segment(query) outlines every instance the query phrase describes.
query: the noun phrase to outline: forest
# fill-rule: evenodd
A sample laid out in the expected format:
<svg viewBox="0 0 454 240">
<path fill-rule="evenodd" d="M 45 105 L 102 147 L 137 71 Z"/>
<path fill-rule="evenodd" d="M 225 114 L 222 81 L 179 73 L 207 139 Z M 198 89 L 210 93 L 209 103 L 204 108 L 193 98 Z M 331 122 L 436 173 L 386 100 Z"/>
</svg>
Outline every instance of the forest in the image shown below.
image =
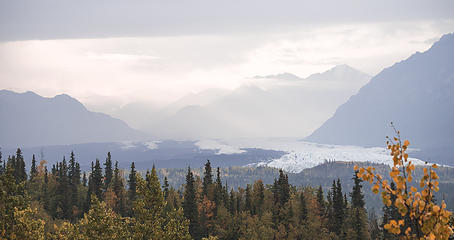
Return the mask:
<svg viewBox="0 0 454 240">
<path fill-rule="evenodd" d="M 34 155 L 31 161 L 31 166 L 27 168 L 21 149 L 17 149 L 16 154 L 3 159 L 0 152 L 0 239 L 203 239 L 387 239 L 400 239 L 404 233 L 389 230 L 386 224 L 393 220 L 403 224 L 403 218 L 395 198 L 390 199 L 392 203 L 383 205 L 379 215 L 366 209 L 363 185 L 370 181 L 363 175 L 364 169 L 350 167 L 350 179 L 333 178 L 328 188 L 317 185 L 302 184 L 296 185 L 289 183 L 289 175 L 281 170 L 260 169 L 273 177 L 272 183 L 264 183 L 260 178 L 242 187 L 238 185 L 228 187 L 222 176 L 229 176 L 219 168 L 212 168 L 209 159 L 200 173 L 189 168 L 185 170 L 185 180 L 178 186 L 169 184 L 169 177 L 175 176 L 155 167 L 142 173 L 137 170 L 133 162 L 128 170 L 119 169 L 118 162 L 114 163 L 109 151 L 104 162 L 97 160 L 92 163 L 90 173 L 83 173 L 73 151 L 69 155 L 69 159 L 64 158 L 48 168 L 46 160 L 42 160 L 38 163 Z M 389 188 L 396 189 L 396 185 L 392 181 Z M 162 183 L 159 176 L 164 176 Z"/>
</svg>

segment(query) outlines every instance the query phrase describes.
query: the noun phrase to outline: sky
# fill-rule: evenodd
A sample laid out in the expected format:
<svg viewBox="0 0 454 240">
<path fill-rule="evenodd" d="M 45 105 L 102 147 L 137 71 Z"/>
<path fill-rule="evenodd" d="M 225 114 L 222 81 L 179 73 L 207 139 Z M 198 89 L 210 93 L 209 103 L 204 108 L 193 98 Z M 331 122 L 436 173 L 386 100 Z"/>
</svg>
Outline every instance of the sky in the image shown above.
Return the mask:
<svg viewBox="0 0 454 240">
<path fill-rule="evenodd" d="M 189 1 L 53 0 L 0 0 L 0 89 L 7 89 L 21 92 L 30 90 L 49 98 L 64 92 L 76 98 L 93 110 L 108 112 L 113 108 L 133 102 L 148 102 L 157 106 L 163 106 L 188 94 L 214 88 L 233 89 L 256 80 L 253 76 L 289 72 L 305 78 L 313 73 L 325 71 L 337 65 L 347 64 L 366 73 L 373 75 L 418 51 L 425 51 L 444 34 L 454 31 L 454 1 L 445 0 L 435 1 L 410 0 L 400 1 L 385 0 L 381 1 L 217 1 L 199 0 Z"/>
</svg>

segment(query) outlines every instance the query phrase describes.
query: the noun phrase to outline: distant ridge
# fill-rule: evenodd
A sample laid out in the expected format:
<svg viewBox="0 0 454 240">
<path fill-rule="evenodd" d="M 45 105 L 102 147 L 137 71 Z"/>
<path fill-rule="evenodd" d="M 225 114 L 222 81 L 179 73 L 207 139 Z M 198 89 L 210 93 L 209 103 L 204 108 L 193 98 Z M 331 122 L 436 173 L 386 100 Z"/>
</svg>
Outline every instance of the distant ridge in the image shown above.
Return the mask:
<svg viewBox="0 0 454 240">
<path fill-rule="evenodd" d="M 453 165 L 454 159 L 454 34 L 446 34 L 428 50 L 422 53 L 416 53 L 407 59 L 385 69 L 373 78 L 343 105 L 339 107 L 334 115 L 304 140 L 321 143 L 332 144 L 342 144 L 366 146 L 385 146 L 385 136 L 394 134 L 389 126 L 390 122 L 394 122 L 406 139 L 410 139 L 411 147 L 420 148 L 420 152 L 416 154 L 417 158 Z"/>
<path fill-rule="evenodd" d="M 113 118 L 106 114 L 91 112 L 86 109 L 80 102 L 66 94 L 58 95 L 52 98 L 46 98 L 30 91 L 22 93 L 18 93 L 7 90 L 0 90 L 0 147 L 4 148 L 75 144 L 80 143 L 113 141 L 137 139 L 143 138 L 145 135 L 131 128 L 121 120 Z"/>
</svg>

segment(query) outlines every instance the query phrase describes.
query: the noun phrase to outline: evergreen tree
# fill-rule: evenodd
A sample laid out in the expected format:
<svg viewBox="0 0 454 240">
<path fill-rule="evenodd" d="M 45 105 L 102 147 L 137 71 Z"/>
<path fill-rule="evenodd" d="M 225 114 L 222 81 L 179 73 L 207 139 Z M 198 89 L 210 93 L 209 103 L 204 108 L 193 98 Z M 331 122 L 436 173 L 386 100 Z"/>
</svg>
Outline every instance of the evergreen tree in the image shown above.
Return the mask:
<svg viewBox="0 0 454 240">
<path fill-rule="evenodd" d="M 38 172 L 37 173 L 36 161 L 34 153 L 32 156 L 32 159 L 30 171 L 30 180 L 32 180 L 36 177 Z"/>
<path fill-rule="evenodd" d="M 319 213 L 320 217 L 324 217 L 325 215 L 325 210 L 326 212 L 325 205 L 326 205 L 325 202 L 322 186 L 320 185 L 317 191 L 317 195 L 316 196 L 319 209 Z"/>
<path fill-rule="evenodd" d="M 165 201 L 166 200 L 168 199 L 169 191 L 169 185 L 168 180 L 166 175 L 164 178 L 163 191 Z"/>
<path fill-rule="evenodd" d="M 340 179 L 338 179 L 337 182 L 333 180 L 333 183 L 331 191 L 332 191 L 332 206 L 331 204 L 332 219 L 330 216 L 331 224 L 331 231 L 335 232 L 339 237 L 343 234 L 344 216 L 344 207 L 345 209 L 344 201 Z"/>
<path fill-rule="evenodd" d="M 85 188 L 86 187 L 88 182 L 87 175 L 86 177 L 86 172 L 84 171 L 83 173 L 82 184 Z"/>
<path fill-rule="evenodd" d="M 13 231 L 14 225 L 14 213 L 16 208 L 20 210 L 24 209 L 28 204 L 28 197 L 25 190 L 25 184 L 22 182 L 17 184 L 14 175 L 15 171 L 15 167 L 12 161 L 8 161 L 4 174 L 0 175 L 0 228 L 2 232 L 0 234 L 1 238 L 7 239 L 11 239 L 11 235 Z"/>
<path fill-rule="evenodd" d="M 0 174 L 1 176 L 4 172 L 4 164 L 2 159 L 2 155 L 1 148 L 0 146 Z"/>
<path fill-rule="evenodd" d="M 251 185 L 249 184 L 248 183 L 245 191 L 245 210 L 251 212 L 249 213 L 253 214 L 252 201 Z"/>
<path fill-rule="evenodd" d="M 304 195 L 304 188 L 301 192 L 300 197 L 300 221 L 302 222 L 306 222 L 308 217 L 308 212 L 306 199 Z"/>
<path fill-rule="evenodd" d="M 190 222 L 189 227 L 189 231 L 193 239 L 197 240 L 201 240 L 201 231 L 198 218 L 198 212 L 196 195 L 195 182 L 193 174 L 189 166 L 188 168 L 188 172 L 186 176 L 186 183 L 184 195 L 184 200 L 183 205 L 184 215 Z"/>
<path fill-rule="evenodd" d="M 72 213 L 71 194 L 70 183 L 68 175 L 68 167 L 64 156 L 62 162 L 58 163 L 57 162 L 58 168 L 56 179 L 57 184 L 56 195 L 56 217 L 65 219 L 69 219 L 72 217 Z"/>
<path fill-rule="evenodd" d="M 350 194 L 352 206 L 354 208 L 364 208 L 365 204 L 364 200 L 364 196 L 361 190 L 362 189 L 362 185 L 361 184 L 362 180 L 357 176 L 358 171 L 355 171 L 354 175 L 352 179 L 354 180 L 354 184 L 352 192 Z"/>
<path fill-rule="evenodd" d="M 205 168 L 203 182 L 203 193 L 206 197 L 208 191 L 208 187 L 213 183 L 213 178 L 211 165 L 210 160 L 207 160 L 206 165 L 205 163 Z"/>
<path fill-rule="evenodd" d="M 126 215 L 125 208 L 125 200 L 126 202 L 124 191 L 124 186 L 123 182 L 122 177 L 120 174 L 120 171 L 118 167 L 118 161 L 116 161 L 114 170 L 113 183 L 113 190 L 118 199 L 115 210 L 122 215 Z"/>
<path fill-rule="evenodd" d="M 27 180 L 27 176 L 25 168 L 25 162 L 23 157 L 22 152 L 20 148 L 18 148 L 16 152 L 16 155 L 13 162 L 15 163 L 15 174 L 16 182 L 18 183 Z"/>
<path fill-rule="evenodd" d="M 153 167 L 151 173 L 147 170 L 146 179 L 148 180 L 144 181 L 140 176 L 137 180 L 137 198 L 134 204 L 134 215 L 136 219 L 136 223 L 134 227 L 134 239 L 163 239 L 164 235 L 162 227 L 164 220 L 162 217 L 164 206 L 164 201 L 159 180 L 157 176 L 155 167 Z"/>
<path fill-rule="evenodd" d="M 69 169 L 68 174 L 70 189 L 71 201 L 71 205 L 76 206 L 78 209 L 81 208 L 79 201 L 78 187 L 80 184 L 80 167 L 79 163 L 76 162 L 75 155 L 73 151 L 71 151 L 69 165 Z"/>
<path fill-rule="evenodd" d="M 290 186 L 288 182 L 288 175 L 284 174 L 282 169 L 280 169 L 279 172 L 279 178 L 277 184 L 278 184 L 279 194 L 279 198 L 281 206 L 283 206 L 290 198 Z"/>
<path fill-rule="evenodd" d="M 137 174 L 135 169 L 135 165 L 133 161 L 131 164 L 131 169 L 130 171 L 128 183 L 129 183 L 128 190 L 128 196 L 130 204 L 134 202 L 136 199 L 137 178 Z M 130 216 L 132 216 L 132 212 L 131 211 Z"/>
<path fill-rule="evenodd" d="M 93 186 L 93 192 L 96 196 L 98 199 L 102 199 L 103 195 L 103 180 L 102 169 L 100 163 L 98 159 L 96 159 L 92 178 L 93 183 L 92 188 Z"/>
<path fill-rule="evenodd" d="M 43 206 L 45 210 L 49 210 L 49 202 L 48 185 L 49 185 L 48 174 L 47 166 L 45 166 L 44 171 L 44 176 L 43 193 Z"/>
<path fill-rule="evenodd" d="M 258 180 L 254 183 L 253 190 L 253 210 L 254 214 L 261 214 L 262 212 L 263 205 L 265 200 L 265 189 L 262 180 Z"/>
<path fill-rule="evenodd" d="M 362 180 L 357 176 L 358 171 L 355 171 L 354 175 L 352 179 L 354 180 L 354 184 L 351 194 L 350 192 L 351 200 L 351 209 L 352 213 L 351 213 L 353 217 L 351 223 L 351 228 L 353 229 L 354 233 L 352 237 L 357 240 L 364 240 L 369 238 L 367 216 L 366 209 L 364 208 L 365 204 L 364 200 L 364 196 L 361 190 L 362 186 L 361 184 Z"/>
<path fill-rule="evenodd" d="M 230 195 L 229 200 L 230 204 L 228 205 L 230 205 L 229 209 L 232 216 L 236 214 L 237 213 L 236 206 L 236 202 L 233 189 L 230 191 Z"/>
<path fill-rule="evenodd" d="M 112 180 L 113 174 L 112 165 L 111 154 L 109 151 L 107 154 L 107 157 L 104 164 L 105 166 L 105 177 L 104 182 L 105 184 L 104 189 L 107 190 Z"/>
</svg>

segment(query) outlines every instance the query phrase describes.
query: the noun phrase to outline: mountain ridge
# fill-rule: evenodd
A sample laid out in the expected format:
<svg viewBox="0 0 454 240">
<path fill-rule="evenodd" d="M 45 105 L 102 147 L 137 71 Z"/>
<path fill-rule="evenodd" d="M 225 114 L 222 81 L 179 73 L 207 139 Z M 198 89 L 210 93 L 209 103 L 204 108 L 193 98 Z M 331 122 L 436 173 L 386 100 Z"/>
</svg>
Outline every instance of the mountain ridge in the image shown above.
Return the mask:
<svg viewBox="0 0 454 240">
<path fill-rule="evenodd" d="M 420 148 L 419 157 L 425 160 L 430 160 L 452 164 L 452 157 L 454 143 L 451 139 L 454 134 L 454 127 L 452 123 L 454 119 L 454 113 L 447 109 L 454 109 L 454 33 L 445 35 L 428 50 L 421 53 L 417 52 L 406 59 L 396 63 L 385 69 L 375 76 L 354 95 L 337 109 L 334 115 L 304 140 L 309 141 L 330 144 L 344 144 L 364 146 L 385 146 L 385 136 L 393 136 L 393 132 L 389 125 L 393 121 L 405 138 L 410 140 L 412 147 Z"/>
<path fill-rule="evenodd" d="M 125 123 L 119 119 L 113 118 L 107 114 L 88 111 L 85 106 L 76 99 L 66 94 L 60 94 L 51 98 L 43 97 L 31 91 L 20 93 L 8 90 L 0 90 L 0 114 L 3 118 L 0 127 L 2 133 L 0 137 L 0 146 L 5 148 L 10 147 L 38 146 L 64 144 L 70 144 L 92 142 L 99 142 L 119 140 L 138 139 L 145 137 L 144 134 L 136 130 L 132 129 Z"/>
</svg>

